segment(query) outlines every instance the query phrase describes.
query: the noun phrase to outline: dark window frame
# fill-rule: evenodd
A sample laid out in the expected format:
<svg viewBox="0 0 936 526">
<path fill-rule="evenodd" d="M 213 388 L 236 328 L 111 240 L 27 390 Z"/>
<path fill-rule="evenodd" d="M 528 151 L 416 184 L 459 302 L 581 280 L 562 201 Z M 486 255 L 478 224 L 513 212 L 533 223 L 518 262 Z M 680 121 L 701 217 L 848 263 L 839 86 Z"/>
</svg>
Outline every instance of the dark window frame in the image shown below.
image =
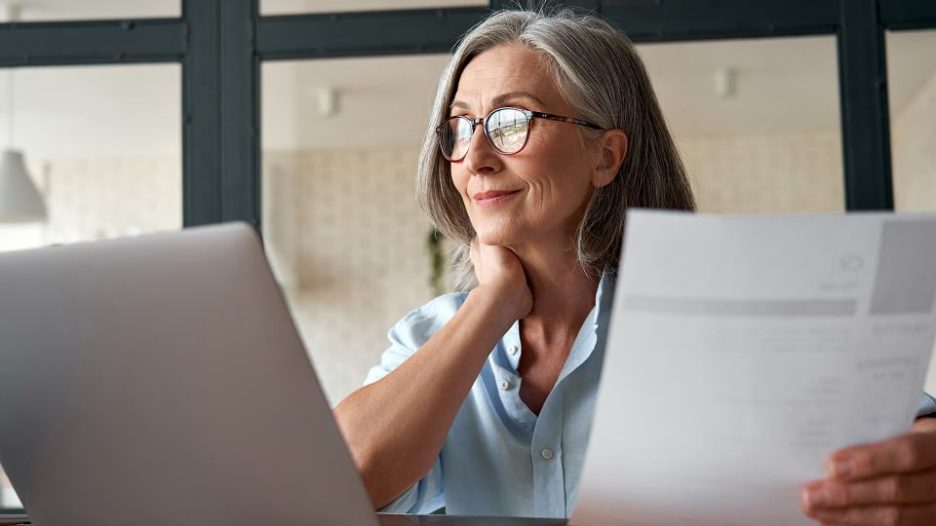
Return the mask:
<svg viewBox="0 0 936 526">
<path fill-rule="evenodd" d="M 439 53 L 449 51 L 461 35 L 493 9 L 515 6 L 516 0 L 490 0 L 489 7 L 399 10 L 374 12 L 260 16 L 258 0 L 181 0 L 182 10 L 179 18 L 0 23 L 0 67 L 162 63 L 179 63 L 182 67 L 183 172 L 183 225 L 190 226 L 234 220 L 246 221 L 259 229 L 261 216 L 260 123 L 260 66 L 262 61 Z M 893 196 L 884 31 L 936 29 L 936 1 L 916 0 L 570 0 L 564 4 L 591 11 L 619 26 L 636 42 L 649 42 L 832 35 L 837 37 L 846 210 L 893 210 Z M 542 0 L 527 0 L 526 5 L 538 6 Z"/>
</svg>

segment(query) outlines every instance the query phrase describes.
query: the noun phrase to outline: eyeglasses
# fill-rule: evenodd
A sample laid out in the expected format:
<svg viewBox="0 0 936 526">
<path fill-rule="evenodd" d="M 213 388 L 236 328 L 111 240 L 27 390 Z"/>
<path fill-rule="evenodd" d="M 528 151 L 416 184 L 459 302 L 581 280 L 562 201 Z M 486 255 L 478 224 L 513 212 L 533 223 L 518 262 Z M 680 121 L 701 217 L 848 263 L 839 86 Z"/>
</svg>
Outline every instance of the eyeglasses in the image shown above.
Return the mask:
<svg viewBox="0 0 936 526">
<path fill-rule="evenodd" d="M 604 130 L 599 126 L 583 120 L 513 107 L 501 107 L 493 110 L 485 117 L 472 118 L 465 116 L 450 117 L 436 129 L 442 155 L 448 160 L 454 162 L 460 161 L 466 156 L 476 127 L 481 123 L 485 137 L 492 148 L 500 154 L 509 155 L 515 154 L 522 150 L 528 140 L 530 125 L 534 118 L 539 118 L 579 125 L 599 130 Z"/>
</svg>

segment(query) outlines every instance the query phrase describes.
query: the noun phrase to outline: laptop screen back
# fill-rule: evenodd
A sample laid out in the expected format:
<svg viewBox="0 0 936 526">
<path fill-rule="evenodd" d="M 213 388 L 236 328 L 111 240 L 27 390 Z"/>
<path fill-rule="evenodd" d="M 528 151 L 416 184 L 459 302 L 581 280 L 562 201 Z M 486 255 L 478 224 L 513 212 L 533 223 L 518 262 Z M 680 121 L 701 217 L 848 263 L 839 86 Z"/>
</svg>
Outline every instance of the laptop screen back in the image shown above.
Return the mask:
<svg viewBox="0 0 936 526">
<path fill-rule="evenodd" d="M 185 521 L 196 524 L 257 524 L 374 525 L 376 518 L 265 258 L 254 230 L 242 224 L 192 229 L 180 233 L 0 254 L 0 459 L 31 518 L 38 524 L 160 525 Z"/>
</svg>

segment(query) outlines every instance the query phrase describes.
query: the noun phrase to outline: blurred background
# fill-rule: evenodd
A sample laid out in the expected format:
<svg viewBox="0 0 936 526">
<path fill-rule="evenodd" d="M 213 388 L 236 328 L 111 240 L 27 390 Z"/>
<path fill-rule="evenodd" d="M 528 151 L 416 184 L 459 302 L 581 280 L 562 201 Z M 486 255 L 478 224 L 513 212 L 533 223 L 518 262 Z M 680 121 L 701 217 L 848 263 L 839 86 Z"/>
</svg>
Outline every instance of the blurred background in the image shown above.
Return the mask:
<svg viewBox="0 0 936 526">
<path fill-rule="evenodd" d="M 415 164 L 437 81 L 448 60 L 447 53 L 265 61 L 259 65 L 262 206 L 261 227 L 269 257 L 332 405 L 357 388 L 387 345 L 386 330 L 406 313 L 449 288 L 438 262 L 447 243 L 435 239 L 414 200 Z M 0 251 L 177 230 L 183 227 L 183 78 L 179 63 L 33 66 L 0 69 L 0 139 L 5 153 L 3 169 L 29 177 L 38 198 L 18 186 L 17 203 L 33 203 L 31 210 L 5 210 L 0 197 Z M 835 35 L 645 43 L 638 45 L 687 168 L 702 213 L 842 212 L 845 204 L 838 55 Z M 936 211 L 936 30 L 886 32 L 886 45 L 894 203 L 898 211 Z M 25 22 L 182 16 L 180 0 L 40 0 L 6 5 L 8 18 Z M 487 2 L 464 0 L 260 0 L 260 13 L 268 16 L 430 7 L 487 6 Z M 0 471 L 0 507 L 18 507 L 18 500 Z M 935 372 L 926 384 L 936 392 Z"/>
</svg>

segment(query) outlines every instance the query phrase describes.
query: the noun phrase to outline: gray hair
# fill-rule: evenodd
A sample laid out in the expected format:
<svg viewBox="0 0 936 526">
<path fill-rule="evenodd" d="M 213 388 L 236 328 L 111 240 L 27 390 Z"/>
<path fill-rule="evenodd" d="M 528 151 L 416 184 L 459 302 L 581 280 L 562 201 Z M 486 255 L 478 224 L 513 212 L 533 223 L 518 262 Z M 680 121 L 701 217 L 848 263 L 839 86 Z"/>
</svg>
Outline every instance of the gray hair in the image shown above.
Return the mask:
<svg viewBox="0 0 936 526">
<path fill-rule="evenodd" d="M 469 31 L 458 44 L 440 82 L 419 159 L 417 182 L 417 199 L 434 227 L 457 244 L 452 257 L 453 284 L 460 289 L 470 289 L 475 283 L 473 268 L 468 256 L 471 241 L 476 235 L 461 198 L 451 179 L 449 162 L 441 155 L 435 129 L 446 119 L 461 74 L 468 62 L 484 51 L 503 44 L 521 44 L 543 54 L 547 69 L 556 82 L 561 95 L 578 113 L 576 117 L 593 122 L 606 129 L 622 129 L 629 138 L 628 153 L 614 181 L 593 192 L 574 239 L 577 258 L 585 270 L 593 274 L 617 268 L 628 207 L 694 210 L 694 202 L 684 167 L 668 130 L 645 68 L 629 39 L 608 23 L 596 17 L 578 15 L 567 9 L 553 13 L 522 11 L 502 11 L 494 13 Z"/>
</svg>

